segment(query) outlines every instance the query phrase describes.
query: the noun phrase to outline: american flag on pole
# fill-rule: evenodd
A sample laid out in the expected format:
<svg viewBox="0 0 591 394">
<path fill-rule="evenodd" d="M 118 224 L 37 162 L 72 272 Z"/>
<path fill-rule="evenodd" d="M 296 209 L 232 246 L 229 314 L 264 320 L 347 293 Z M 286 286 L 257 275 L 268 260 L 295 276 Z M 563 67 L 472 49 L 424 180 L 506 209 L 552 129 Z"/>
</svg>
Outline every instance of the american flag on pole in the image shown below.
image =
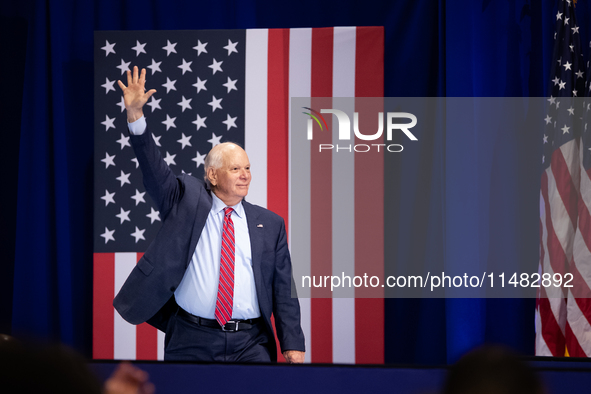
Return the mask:
<svg viewBox="0 0 591 394">
<path fill-rule="evenodd" d="M 146 88 L 158 90 L 143 109 L 153 137 L 172 171 L 202 177 L 205 154 L 217 143 L 231 141 L 244 145 L 251 163 L 253 178 L 247 200 L 280 214 L 285 220 L 291 237 L 291 217 L 299 217 L 300 190 L 293 190 L 289 140 L 290 97 L 383 97 L 383 65 L 384 43 L 382 27 L 336 27 L 327 28 L 182 31 L 104 31 L 95 33 L 95 145 L 93 358 L 98 359 L 163 359 L 164 334 L 146 324 L 134 326 L 124 321 L 112 307 L 113 298 L 160 228 L 160 219 L 143 187 L 141 174 L 129 143 L 122 96 L 116 84 L 118 78 L 125 82 L 125 71 L 135 65 L 147 69 Z M 384 363 L 383 299 L 300 299 L 307 351 L 306 357 L 309 362 Z M 378 166 L 373 175 L 342 191 L 356 197 L 347 199 L 357 226 L 375 220 L 371 229 L 356 235 L 352 226 L 356 257 L 368 252 L 383 268 L 383 192 L 379 194 L 379 185 L 383 183 L 383 160 L 374 157 L 353 164 L 351 177 L 370 166 Z M 310 263 L 310 256 L 301 237 L 290 242 L 294 267 L 299 256 Z M 378 183 L 377 197 L 370 204 L 361 192 L 362 182 Z M 336 180 L 323 180 L 315 176 L 309 183 L 328 182 L 334 192 L 340 192 Z M 312 204 L 332 208 L 332 201 L 315 196 Z M 339 229 L 333 220 L 326 238 Z M 377 206 L 382 209 L 367 215 L 368 208 Z M 311 255 L 317 260 L 317 247 Z M 313 223 L 309 233 L 319 226 Z"/>
<path fill-rule="evenodd" d="M 586 130 L 587 126 L 580 122 L 586 110 L 581 99 L 575 99 L 586 95 L 584 64 L 581 53 L 579 27 L 576 21 L 573 1 L 562 0 L 557 13 L 554 52 L 550 89 L 549 108 L 545 121 L 546 125 L 543 137 L 544 151 L 542 160 L 543 166 L 540 199 L 540 274 L 572 274 L 574 288 L 540 286 L 536 307 L 536 356 L 565 356 L 584 357 L 591 356 L 591 252 L 590 221 L 591 195 L 589 138 Z"/>
</svg>

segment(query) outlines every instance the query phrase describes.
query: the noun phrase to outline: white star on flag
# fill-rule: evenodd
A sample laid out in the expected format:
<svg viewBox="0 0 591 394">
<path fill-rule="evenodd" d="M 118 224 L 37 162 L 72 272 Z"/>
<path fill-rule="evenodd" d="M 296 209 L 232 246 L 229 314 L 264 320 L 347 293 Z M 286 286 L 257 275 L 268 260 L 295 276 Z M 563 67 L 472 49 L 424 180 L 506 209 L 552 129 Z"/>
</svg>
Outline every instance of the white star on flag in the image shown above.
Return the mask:
<svg viewBox="0 0 591 394">
<path fill-rule="evenodd" d="M 197 150 L 196 155 L 196 157 L 192 159 L 191 160 L 196 162 L 196 166 L 197 168 L 201 165 L 203 164 L 204 166 L 204 162 L 206 155 L 201 155 Z"/>
<path fill-rule="evenodd" d="M 151 112 L 154 112 L 155 109 L 161 109 L 160 105 L 159 104 L 161 100 L 162 99 L 155 99 L 155 97 L 153 96 L 151 96 L 151 101 L 146 104 L 151 107 Z"/>
<path fill-rule="evenodd" d="M 115 203 L 114 198 L 115 192 L 111 193 L 108 192 L 108 190 L 105 190 L 105 195 L 102 197 L 100 198 L 103 199 L 105 202 L 105 206 L 106 206 L 110 203 Z"/>
<path fill-rule="evenodd" d="M 161 122 L 166 125 L 166 130 L 168 131 L 170 127 L 175 128 L 176 128 L 175 122 L 176 118 L 176 117 L 171 118 L 167 113 L 166 116 L 166 120 Z"/>
<path fill-rule="evenodd" d="M 565 70 L 571 70 L 571 68 L 572 64 L 567 61 L 565 64 L 562 65 L 565 67 Z"/>
<path fill-rule="evenodd" d="M 228 40 L 228 45 L 222 47 L 228 51 L 228 56 L 232 53 L 238 53 L 236 46 L 238 43 L 239 42 L 232 43 L 231 40 Z"/>
<path fill-rule="evenodd" d="M 139 167 L 139 163 L 137 159 L 137 158 L 134 157 L 134 158 L 130 160 L 135 163 L 135 168 L 137 169 Z"/>
<path fill-rule="evenodd" d="M 125 72 L 129 70 L 129 64 L 130 66 L 131 62 L 126 62 L 122 59 L 121 58 L 121 63 L 117 68 L 121 70 L 121 75 L 125 74 Z"/>
<path fill-rule="evenodd" d="M 116 217 L 120 218 L 120 224 L 123 224 L 124 221 L 130 221 L 129 216 L 130 210 L 125 211 L 121 206 L 120 211 L 120 213 L 115 215 Z"/>
<path fill-rule="evenodd" d="M 106 166 L 104 167 L 107 168 L 111 165 L 115 166 L 114 160 L 115 156 L 115 155 L 110 156 L 106 151 L 106 157 L 103 159 L 101 159 L 101 162 L 104 162 Z"/>
<path fill-rule="evenodd" d="M 105 46 L 101 47 L 102 50 L 105 50 L 105 57 L 109 55 L 111 53 L 115 54 L 114 45 L 115 47 L 116 43 L 110 44 L 107 39 Z"/>
<path fill-rule="evenodd" d="M 130 180 L 129 182 L 129 177 L 131 174 L 132 173 L 125 174 L 121 169 L 121 174 L 120 176 L 115 178 L 121 182 L 121 187 L 125 184 L 131 184 Z"/>
<path fill-rule="evenodd" d="M 142 44 L 140 44 L 140 42 L 136 40 L 136 46 L 132 47 L 132 50 L 136 51 L 136 57 L 139 56 L 140 53 L 146 53 L 145 49 L 146 43 Z"/>
<path fill-rule="evenodd" d="M 222 123 L 226 124 L 228 130 L 232 127 L 237 127 L 236 124 L 237 117 L 232 117 L 228 114 L 227 113 L 227 118 L 224 122 L 223 120 Z"/>
<path fill-rule="evenodd" d="M 220 141 L 222 137 L 220 134 L 220 136 L 216 136 L 213 132 L 212 134 L 212 138 L 207 141 L 212 144 L 212 148 L 221 143 Z"/>
<path fill-rule="evenodd" d="M 211 101 L 207 104 L 210 105 L 212 108 L 212 112 L 215 112 L 216 109 L 222 109 L 221 102 L 223 99 L 224 98 L 216 99 L 216 98 L 213 94 L 212 96 L 212 101 Z"/>
<path fill-rule="evenodd" d="M 190 67 L 191 63 L 192 65 L 192 61 L 190 62 L 186 62 L 185 59 L 182 59 L 182 64 L 177 67 L 181 69 L 182 69 L 182 75 L 184 75 L 186 71 L 187 72 L 192 72 L 192 70 Z"/>
<path fill-rule="evenodd" d="M 131 146 L 129 143 L 129 136 L 124 136 L 123 132 L 122 134 L 121 132 L 121 137 L 119 140 L 115 141 L 121 145 L 121 150 L 126 146 L 132 147 Z"/>
<path fill-rule="evenodd" d="M 101 85 L 101 87 L 103 87 L 106 89 L 105 94 L 108 94 L 110 90 L 115 91 L 116 91 L 114 87 L 115 80 L 111 81 L 107 78 L 105 84 Z"/>
<path fill-rule="evenodd" d="M 141 202 L 145 203 L 144 196 L 146 192 L 141 192 L 141 194 L 137 188 L 134 196 L 131 196 L 132 199 L 135 200 L 136 204 L 136 206 Z"/>
<path fill-rule="evenodd" d="M 118 107 L 119 105 L 122 113 L 125 109 L 125 105 L 124 98 L 125 97 L 121 96 L 121 99 L 119 103 L 117 103 Z"/>
<path fill-rule="evenodd" d="M 105 226 L 105 232 L 102 234 L 101 235 L 105 240 L 105 244 L 110 240 L 115 241 L 113 235 L 115 231 L 116 230 L 108 230 L 107 226 L 106 228 Z"/>
<path fill-rule="evenodd" d="M 178 43 L 170 43 L 169 39 L 168 41 L 167 39 L 167 44 L 166 46 L 161 49 L 163 49 L 167 51 L 167 58 L 170 54 L 171 53 L 177 53 L 175 48 L 177 44 Z"/>
<path fill-rule="evenodd" d="M 162 62 L 163 61 L 157 62 L 156 63 L 154 59 L 152 59 L 152 61 L 151 65 L 147 66 L 152 72 L 152 74 L 153 76 L 155 72 L 161 72 L 160 66 Z"/>
<path fill-rule="evenodd" d="M 206 84 L 207 80 L 202 80 L 198 77 L 197 76 L 197 81 L 196 83 L 191 86 L 193 86 L 197 88 L 197 93 L 198 93 L 202 90 L 207 90 L 206 86 L 205 88 L 205 82 Z"/>
<path fill-rule="evenodd" d="M 166 157 L 162 159 L 167 163 L 168 166 L 175 165 L 176 165 L 176 162 L 174 160 L 174 159 L 176 156 L 176 154 L 171 155 L 167 150 L 166 155 Z"/>
<path fill-rule="evenodd" d="M 176 141 L 180 143 L 181 143 L 182 147 L 180 148 L 183 149 L 187 146 L 192 146 L 190 142 L 190 138 L 191 140 L 192 136 L 185 136 L 183 132 L 182 134 L 182 138 Z"/>
<path fill-rule="evenodd" d="M 192 109 L 190 102 L 193 100 L 191 99 L 186 99 L 183 95 L 182 97 L 182 101 L 176 104 L 182 107 L 182 111 L 183 113 L 185 109 Z"/>
<path fill-rule="evenodd" d="M 170 91 L 171 90 L 177 90 L 175 87 L 176 80 L 172 81 L 167 77 L 167 81 L 164 85 L 163 83 L 162 86 L 167 88 L 167 95 Z"/>
<path fill-rule="evenodd" d="M 134 232 L 129 235 L 134 236 L 136 244 L 141 238 L 141 240 L 145 240 L 144 235 L 145 229 L 141 230 L 136 226 L 135 228 L 135 232 Z"/>
<path fill-rule="evenodd" d="M 108 131 L 110 127 L 115 129 L 114 120 L 117 118 L 109 118 L 107 114 L 106 117 L 105 121 L 101 122 L 101 124 L 105 125 L 106 129 L 105 131 Z"/>
<path fill-rule="evenodd" d="M 223 72 L 221 65 L 223 62 L 224 61 L 217 62 L 215 58 L 213 58 L 213 63 L 207 67 L 212 69 L 214 75 L 217 71 Z"/>
<path fill-rule="evenodd" d="M 198 45 L 192 48 L 196 50 L 197 50 L 198 54 L 197 53 L 198 57 L 201 53 L 208 53 L 206 49 L 206 47 L 208 43 L 201 43 L 200 39 L 199 41 L 198 39 Z"/>
<path fill-rule="evenodd" d="M 154 208 L 150 206 L 151 212 L 145 216 L 149 217 L 151 220 L 151 224 L 153 224 L 156 220 L 160 221 L 159 215 L 159 211 L 154 210 Z"/>
<path fill-rule="evenodd" d="M 206 121 L 207 117 L 201 117 L 198 113 L 195 121 L 192 121 L 192 123 L 196 125 L 196 129 L 199 130 L 201 127 L 206 128 L 205 119 Z"/>
<path fill-rule="evenodd" d="M 226 83 L 221 86 L 225 86 L 227 89 L 227 93 L 228 93 L 232 90 L 237 90 L 236 86 L 237 80 L 231 80 L 229 76 Z"/>
<path fill-rule="evenodd" d="M 152 136 L 155 143 L 158 147 L 161 147 L 160 140 L 162 136 L 157 136 L 152 133 Z"/>
<path fill-rule="evenodd" d="M 569 129 L 571 128 L 565 125 L 563 128 L 560 129 L 564 132 L 562 133 L 565 134 L 569 133 Z"/>
</svg>

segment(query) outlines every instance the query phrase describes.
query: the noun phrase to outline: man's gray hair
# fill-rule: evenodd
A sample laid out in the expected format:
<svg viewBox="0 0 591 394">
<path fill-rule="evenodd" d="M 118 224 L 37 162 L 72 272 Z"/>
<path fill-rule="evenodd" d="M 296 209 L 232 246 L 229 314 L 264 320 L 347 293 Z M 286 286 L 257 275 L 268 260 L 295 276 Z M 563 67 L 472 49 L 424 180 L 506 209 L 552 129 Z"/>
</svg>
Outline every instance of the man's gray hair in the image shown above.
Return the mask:
<svg viewBox="0 0 591 394">
<path fill-rule="evenodd" d="M 209 168 L 219 169 L 223 166 L 224 154 L 228 146 L 236 146 L 242 148 L 238 144 L 231 142 L 225 142 L 217 145 L 213 147 L 207 155 L 204 162 L 204 178 L 207 185 L 211 190 L 211 184 L 207 176 Z"/>
</svg>

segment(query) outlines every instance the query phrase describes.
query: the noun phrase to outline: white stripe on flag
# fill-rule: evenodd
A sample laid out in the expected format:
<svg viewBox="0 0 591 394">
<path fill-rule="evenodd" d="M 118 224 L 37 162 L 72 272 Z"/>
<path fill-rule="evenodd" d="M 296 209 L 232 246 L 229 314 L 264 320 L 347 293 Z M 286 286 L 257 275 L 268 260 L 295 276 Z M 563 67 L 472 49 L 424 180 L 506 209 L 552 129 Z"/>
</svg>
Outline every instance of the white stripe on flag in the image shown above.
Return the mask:
<svg viewBox="0 0 591 394">
<path fill-rule="evenodd" d="M 554 175 L 550 166 L 546 171 L 548 178 L 548 196 L 550 207 L 552 207 L 550 212 L 553 228 L 565 254 L 567 261 L 571 261 L 572 255 L 572 240 L 575 230 L 571 221 L 567 210 L 558 189 Z M 572 141 L 565 144 L 566 145 L 570 144 Z"/>
<path fill-rule="evenodd" d="M 568 167 L 573 184 L 578 193 L 580 184 L 580 165 L 578 139 L 574 139 L 560 146 L 560 149 L 563 156 L 567 167 Z"/>
<path fill-rule="evenodd" d="M 290 29 L 289 59 L 290 133 L 289 202 L 289 223 L 290 229 L 289 233 L 293 264 L 294 276 L 296 278 L 311 274 L 311 246 L 308 234 L 311 225 L 310 218 L 310 152 L 309 143 L 305 142 L 306 146 L 293 146 L 291 137 L 292 115 L 291 97 L 311 97 L 311 50 L 312 28 Z M 305 337 L 305 344 L 306 350 L 305 361 L 310 363 L 312 354 L 311 331 L 311 302 L 309 288 L 306 294 L 300 294 L 301 320 L 302 329 Z M 299 117 L 302 121 L 302 127 L 298 130 L 305 130 L 306 117 Z M 298 158 L 290 157 L 293 151 L 298 152 Z M 291 166 L 291 160 L 297 160 L 297 166 Z M 297 198 L 291 198 L 293 191 L 297 191 Z M 295 141 L 303 141 L 299 139 Z"/>
<path fill-rule="evenodd" d="M 563 334 L 565 333 L 566 313 L 566 305 L 561 288 L 551 286 L 546 288 L 545 288 L 550 306 L 555 319 Z M 546 226 L 546 218 L 545 203 L 540 203 L 540 217 L 543 223 L 542 230 L 542 246 L 544 249 L 544 262 L 543 260 L 544 273 L 554 274 L 554 271 L 551 265 L 550 256 L 548 249 L 548 230 Z M 550 185 L 550 178 L 554 179 L 549 168 L 547 171 Z M 544 202 L 542 192 L 540 194 L 540 201 Z M 540 330 L 540 337 L 542 333 Z"/>
<path fill-rule="evenodd" d="M 346 272 L 351 278 L 355 273 L 355 224 L 354 220 L 355 208 L 355 183 L 354 178 L 355 170 L 354 153 L 343 152 L 339 154 L 332 154 L 332 241 L 333 275 L 341 276 L 342 272 Z M 333 107 L 345 111 L 352 121 L 355 108 L 353 103 L 348 102 L 344 105 L 340 103 L 338 97 L 349 98 L 355 96 L 355 51 L 356 27 L 334 27 L 333 56 Z M 333 344 L 333 363 L 355 363 L 355 287 L 349 288 L 340 288 L 333 292 L 333 322 L 332 326 Z M 332 125 L 332 142 L 336 147 L 339 143 L 339 129 L 338 122 L 334 121 Z"/>
<path fill-rule="evenodd" d="M 535 352 L 537 356 L 553 356 L 544 339 L 542 333 L 542 325 L 539 308 L 536 308 L 535 313 L 535 327 L 536 333 Z"/>
<path fill-rule="evenodd" d="M 541 241 L 544 254 L 543 267 L 543 273 L 548 273 L 551 275 L 555 274 L 550 261 L 550 254 L 548 248 L 548 230 L 546 226 L 546 217 L 545 204 L 541 203 L 540 206 L 540 217 L 543 223 L 542 230 L 542 237 Z M 550 286 L 545 289 L 551 305 L 557 306 L 559 305 L 555 302 L 563 298 L 563 294 L 561 288 Z M 555 317 L 557 322 L 559 322 L 559 315 L 558 311 L 555 311 Z M 544 202 L 542 192 L 540 194 L 540 201 Z M 564 333 L 564 325 L 561 325 L 562 329 Z M 549 173 L 549 178 L 551 175 Z"/>
<path fill-rule="evenodd" d="M 248 154 L 253 175 L 248 194 L 247 201 L 267 208 L 267 105 L 268 33 L 268 29 L 247 29 L 246 34 L 245 85 L 245 148 Z"/>
<path fill-rule="evenodd" d="M 136 360 L 136 326 L 128 323 L 114 309 L 114 359 L 119 360 Z M 115 273 L 114 277 L 115 287 L 115 292 L 114 297 L 118 293 L 128 276 L 136 265 L 137 257 L 137 253 L 115 253 Z"/>
<path fill-rule="evenodd" d="M 578 343 L 587 357 L 591 356 L 591 326 L 588 321 L 586 316 L 582 312 L 579 307 L 577 301 L 569 291 L 567 306 L 567 319 L 574 335 L 577 339 Z"/>
</svg>

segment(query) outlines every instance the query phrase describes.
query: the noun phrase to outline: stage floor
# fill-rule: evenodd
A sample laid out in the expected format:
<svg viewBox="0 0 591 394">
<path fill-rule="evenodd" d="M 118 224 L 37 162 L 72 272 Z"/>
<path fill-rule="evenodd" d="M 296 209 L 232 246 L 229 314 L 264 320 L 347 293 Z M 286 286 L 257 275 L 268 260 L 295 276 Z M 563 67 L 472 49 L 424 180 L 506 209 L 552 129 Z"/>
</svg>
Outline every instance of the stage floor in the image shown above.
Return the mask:
<svg viewBox="0 0 591 394">
<path fill-rule="evenodd" d="M 235 388 L 241 392 L 272 393 L 325 393 L 336 392 L 340 394 L 374 392 L 390 392 L 402 394 L 418 394 L 437 393 L 444 380 L 447 369 L 445 366 L 428 366 L 422 367 L 389 365 L 383 366 L 363 365 L 322 365 L 314 364 L 296 365 L 274 364 L 224 364 L 145 362 L 138 361 L 133 364 L 148 372 L 158 394 L 173 394 L 200 392 L 218 392 L 220 381 L 227 381 L 230 386 L 223 392 L 231 392 Z M 538 358 L 526 360 L 540 375 L 545 384 L 549 394 L 587 392 L 591 386 L 591 360 L 572 361 L 568 359 L 554 359 L 542 360 Z M 91 361 L 90 366 L 102 380 L 106 379 L 118 364 L 113 361 Z"/>
</svg>

